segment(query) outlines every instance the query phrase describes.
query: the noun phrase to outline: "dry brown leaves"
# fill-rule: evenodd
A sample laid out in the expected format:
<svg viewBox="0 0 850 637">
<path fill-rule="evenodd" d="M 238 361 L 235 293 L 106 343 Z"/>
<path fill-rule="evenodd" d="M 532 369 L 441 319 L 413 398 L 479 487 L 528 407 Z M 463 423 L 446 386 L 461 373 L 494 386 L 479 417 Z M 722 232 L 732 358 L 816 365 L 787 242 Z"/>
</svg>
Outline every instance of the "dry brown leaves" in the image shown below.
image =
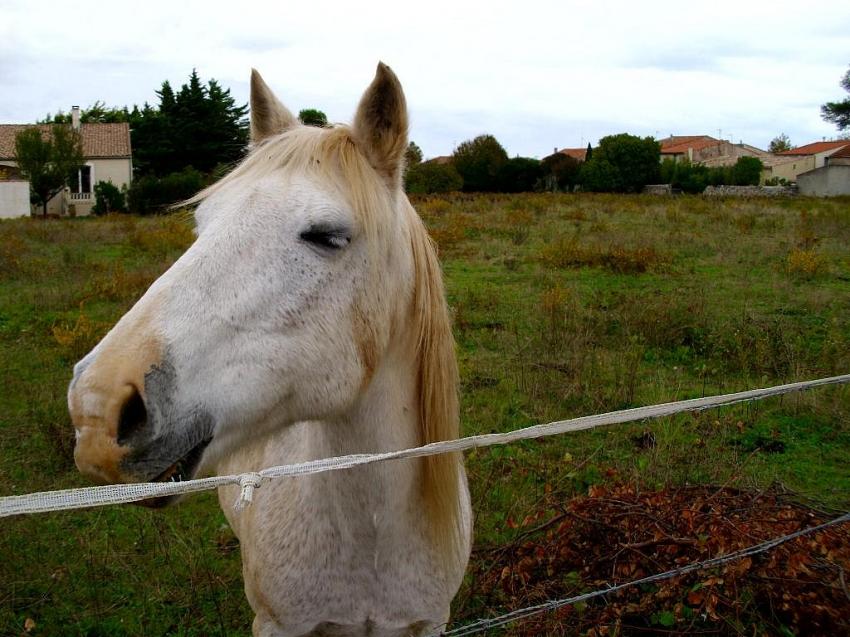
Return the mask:
<svg viewBox="0 0 850 637">
<path fill-rule="evenodd" d="M 502 612 L 629 581 L 733 552 L 826 521 L 832 517 L 797 504 L 781 494 L 698 487 L 639 493 L 633 486 L 592 487 L 588 495 L 524 519 L 515 543 L 480 553 L 474 568 L 473 586 L 488 611 Z M 631 588 L 516 623 L 509 632 L 520 636 L 543 635 L 845 635 L 850 634 L 850 523 L 797 539 L 758 555 L 647 586 Z"/>
</svg>

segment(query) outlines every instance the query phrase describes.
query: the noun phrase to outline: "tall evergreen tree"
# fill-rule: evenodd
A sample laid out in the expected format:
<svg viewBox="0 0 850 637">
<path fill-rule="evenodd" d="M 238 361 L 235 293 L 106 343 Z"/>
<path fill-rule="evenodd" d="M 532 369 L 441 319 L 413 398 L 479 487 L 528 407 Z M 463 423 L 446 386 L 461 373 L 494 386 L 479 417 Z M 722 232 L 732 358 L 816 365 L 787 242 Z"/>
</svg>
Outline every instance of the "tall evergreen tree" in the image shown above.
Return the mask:
<svg viewBox="0 0 850 637">
<path fill-rule="evenodd" d="M 168 81 L 164 81 L 157 93 L 159 100 L 158 109 L 147 104 L 140 110 L 136 107 L 129 113 L 135 166 L 138 175 L 152 174 L 162 176 L 181 171 L 190 166 L 207 174 L 222 164 L 230 164 L 238 160 L 244 152 L 248 141 L 247 105 L 237 106 L 228 89 L 224 89 L 216 80 L 210 80 L 206 86 L 202 83 L 197 71 L 193 70 L 188 80 L 176 93 Z"/>
</svg>

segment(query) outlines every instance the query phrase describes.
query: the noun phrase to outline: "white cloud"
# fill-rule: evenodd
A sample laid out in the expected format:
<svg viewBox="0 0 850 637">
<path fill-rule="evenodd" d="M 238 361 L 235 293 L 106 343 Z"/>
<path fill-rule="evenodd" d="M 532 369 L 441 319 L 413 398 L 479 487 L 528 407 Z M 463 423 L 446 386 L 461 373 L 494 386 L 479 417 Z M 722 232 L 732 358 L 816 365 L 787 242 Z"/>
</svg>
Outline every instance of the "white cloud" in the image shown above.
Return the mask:
<svg viewBox="0 0 850 637">
<path fill-rule="evenodd" d="M 825 0 L 805 10 L 793 3 L 683 2 L 486 2 L 373 3 L 189 2 L 40 2 L 8 0 L 0 4 L 0 121 L 32 121 L 48 112 L 101 100 L 114 105 L 155 102 L 155 91 L 165 78 L 179 86 L 195 66 L 203 78 L 216 77 L 244 103 L 250 67 L 257 67 L 290 108 L 321 107 L 334 122 L 348 120 L 379 59 L 391 64 L 403 81 L 413 117 L 412 136 L 429 156 L 449 153 L 454 145 L 483 131 L 494 133 L 512 154 L 543 156 L 555 146 L 580 146 L 605 134 L 627 131 L 645 135 L 717 133 L 717 128 L 755 145 L 766 146 L 772 136 L 785 131 L 797 144 L 836 134 L 833 127 L 819 120 L 819 104 L 843 96 L 837 82 L 850 62 L 850 4 Z"/>
</svg>

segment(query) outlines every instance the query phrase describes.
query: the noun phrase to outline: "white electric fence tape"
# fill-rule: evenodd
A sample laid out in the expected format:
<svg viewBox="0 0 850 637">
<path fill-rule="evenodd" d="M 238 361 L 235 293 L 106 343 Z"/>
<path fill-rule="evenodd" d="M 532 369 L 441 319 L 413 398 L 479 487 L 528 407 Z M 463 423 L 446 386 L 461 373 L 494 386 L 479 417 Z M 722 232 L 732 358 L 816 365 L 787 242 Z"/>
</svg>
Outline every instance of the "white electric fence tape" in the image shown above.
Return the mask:
<svg viewBox="0 0 850 637">
<path fill-rule="evenodd" d="M 0 517 L 125 503 L 159 497 L 209 490 L 228 485 L 237 485 L 242 488 L 235 506 L 238 510 L 247 506 L 253 500 L 253 491 L 266 480 L 290 476 L 308 475 L 327 471 L 345 469 L 376 462 L 434 455 L 496 445 L 595 428 L 602 426 L 657 418 L 685 412 L 693 412 L 830 385 L 850 383 L 850 374 L 760 389 L 623 410 L 542 424 L 504 433 L 479 435 L 448 441 L 441 441 L 419 447 L 384 453 L 350 455 L 272 467 L 260 471 L 175 482 L 120 484 L 34 493 L 0 498 Z"/>
</svg>

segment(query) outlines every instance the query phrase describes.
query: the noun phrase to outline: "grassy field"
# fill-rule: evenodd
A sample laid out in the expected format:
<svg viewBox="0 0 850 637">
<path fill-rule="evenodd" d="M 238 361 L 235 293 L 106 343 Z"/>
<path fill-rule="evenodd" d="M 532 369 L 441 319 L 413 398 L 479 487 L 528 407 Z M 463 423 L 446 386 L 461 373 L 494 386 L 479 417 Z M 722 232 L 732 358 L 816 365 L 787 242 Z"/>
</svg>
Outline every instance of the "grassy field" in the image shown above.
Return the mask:
<svg viewBox="0 0 850 637">
<path fill-rule="evenodd" d="M 850 203 L 846 200 L 754 200 L 566 195 L 454 196 L 414 201 L 439 245 L 453 311 L 462 381 L 463 434 L 503 431 L 534 423 L 628 407 L 850 372 Z M 473 452 L 467 458 L 476 515 L 476 546 L 491 547 L 509 542 L 546 503 L 582 494 L 597 485 L 629 484 L 645 489 L 692 484 L 723 484 L 746 488 L 779 485 L 823 507 L 850 509 L 850 389 L 828 389 L 704 413 Z M 0 532 L 0 634 L 69 635 L 249 635 L 250 611 L 242 592 L 238 546 L 211 494 L 204 494 L 163 512 L 120 507 L 3 520 Z M 66 413 L 65 394 L 72 367 L 192 240 L 190 216 L 178 214 L 170 217 L 3 221 L 0 231 L 0 496 L 84 484 L 72 462 L 73 433 Z M 458 598 L 460 615 L 509 610 L 479 607 L 473 587 L 465 586 Z"/>
</svg>

